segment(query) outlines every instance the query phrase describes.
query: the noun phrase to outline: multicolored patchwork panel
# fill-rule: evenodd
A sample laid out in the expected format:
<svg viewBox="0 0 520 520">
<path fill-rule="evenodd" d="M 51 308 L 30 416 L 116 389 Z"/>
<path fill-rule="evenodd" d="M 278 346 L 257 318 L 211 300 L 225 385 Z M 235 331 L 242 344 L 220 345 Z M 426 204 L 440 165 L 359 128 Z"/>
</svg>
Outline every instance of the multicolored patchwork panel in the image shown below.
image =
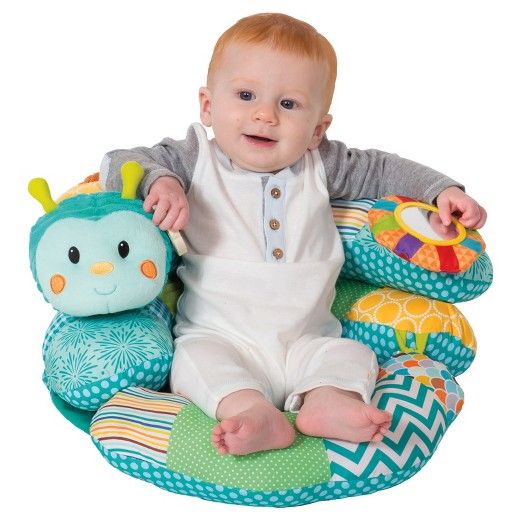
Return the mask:
<svg viewBox="0 0 520 520">
<path fill-rule="evenodd" d="M 419 471 L 431 457 L 445 432 L 462 407 L 462 391 L 444 365 L 417 354 L 407 354 L 392 359 L 382 366 L 372 401 L 374 405 L 393 413 L 392 423 L 383 441 L 378 443 L 353 443 L 330 439 L 309 438 L 299 434 L 291 448 L 258 453 L 246 456 L 220 455 L 211 448 L 210 433 L 216 422 L 182 397 L 138 388 L 127 388 L 118 393 L 95 414 L 91 427 L 91 437 L 101 453 L 113 466 L 130 475 L 147 481 L 169 491 L 227 503 L 261 506 L 285 507 L 370 493 L 399 484 Z M 295 416 L 288 414 L 290 421 Z"/>
<path fill-rule="evenodd" d="M 424 207 L 430 209 L 430 214 L 435 216 L 434 207 L 422 204 L 408 197 L 392 195 L 376 202 L 369 211 L 368 215 L 371 231 L 376 241 L 402 258 L 427 269 L 431 271 L 453 273 L 463 272 L 469 268 L 480 254 L 485 250 L 485 245 L 479 233 L 475 230 L 465 229 L 459 223 L 454 231 L 457 236 L 451 239 L 432 239 L 411 228 L 400 216 L 403 210 L 414 208 L 419 209 Z"/>
<path fill-rule="evenodd" d="M 336 297 L 331 311 L 342 323 L 342 336 L 362 342 L 374 350 L 381 365 L 394 355 L 400 353 L 413 353 L 426 354 L 432 359 L 444 363 L 453 375 L 458 375 L 466 370 L 473 361 L 476 351 L 476 340 L 468 321 L 454 305 L 388 287 L 380 288 L 363 282 L 339 278 L 336 284 Z"/>
<path fill-rule="evenodd" d="M 452 303 L 472 300 L 487 290 L 492 282 L 492 265 L 488 255 L 483 250 L 483 243 L 478 233 L 467 230 L 466 245 L 481 244 L 479 253 L 469 266 L 467 259 L 473 253 L 464 256 L 457 245 L 460 264 L 465 266 L 465 272 L 438 272 L 433 268 L 440 266 L 440 260 L 435 263 L 430 260 L 419 265 L 410 261 L 403 251 L 401 256 L 389 248 L 391 244 L 383 245 L 375 240 L 370 228 L 369 213 L 374 211 L 373 215 L 379 215 L 381 208 L 375 204 L 392 204 L 397 207 L 396 201 L 365 199 L 354 201 L 332 201 L 333 216 L 341 238 L 345 254 L 345 261 L 340 274 L 341 278 L 360 280 L 381 287 L 388 286 L 440 300 Z M 385 225 L 381 224 L 375 229 L 376 235 L 386 236 Z"/>
</svg>

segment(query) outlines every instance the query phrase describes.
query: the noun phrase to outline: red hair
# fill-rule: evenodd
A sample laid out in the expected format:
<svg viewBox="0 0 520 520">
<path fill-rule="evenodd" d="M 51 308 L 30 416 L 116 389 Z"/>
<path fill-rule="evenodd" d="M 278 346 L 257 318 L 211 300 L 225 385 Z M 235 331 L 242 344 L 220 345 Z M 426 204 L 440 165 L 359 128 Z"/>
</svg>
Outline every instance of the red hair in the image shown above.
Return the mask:
<svg viewBox="0 0 520 520">
<path fill-rule="evenodd" d="M 241 19 L 221 35 L 214 48 L 208 71 L 207 82 L 209 86 L 212 81 L 213 76 L 225 48 L 229 43 L 262 44 L 279 51 L 291 53 L 301 57 L 306 57 L 327 65 L 328 72 L 326 78 L 325 101 L 324 105 L 327 113 L 332 101 L 337 71 L 337 63 L 335 51 L 329 41 L 319 33 L 309 24 L 284 14 L 276 13 L 263 13 L 254 15 Z"/>
</svg>

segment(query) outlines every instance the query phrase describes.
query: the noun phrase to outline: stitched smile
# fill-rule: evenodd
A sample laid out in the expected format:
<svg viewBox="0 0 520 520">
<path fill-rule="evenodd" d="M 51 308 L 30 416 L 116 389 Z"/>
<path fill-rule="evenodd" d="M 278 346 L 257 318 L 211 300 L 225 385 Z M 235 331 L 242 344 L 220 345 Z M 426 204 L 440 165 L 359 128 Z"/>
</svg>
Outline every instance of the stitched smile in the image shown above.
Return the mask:
<svg viewBox="0 0 520 520">
<path fill-rule="evenodd" d="M 103 295 L 104 296 L 112 294 L 117 288 L 117 285 L 115 285 L 111 288 L 104 289 L 100 289 L 94 288 L 95 292 L 99 295 Z"/>
</svg>

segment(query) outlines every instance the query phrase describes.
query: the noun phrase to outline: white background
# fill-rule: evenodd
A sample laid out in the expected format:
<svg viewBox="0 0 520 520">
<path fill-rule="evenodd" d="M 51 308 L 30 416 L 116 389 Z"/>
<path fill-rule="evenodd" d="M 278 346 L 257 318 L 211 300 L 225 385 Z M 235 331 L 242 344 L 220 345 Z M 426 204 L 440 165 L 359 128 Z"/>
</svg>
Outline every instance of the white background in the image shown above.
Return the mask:
<svg viewBox="0 0 520 520">
<path fill-rule="evenodd" d="M 95 515 L 103 518 L 146 519 L 180 518 L 182 514 L 232 518 L 270 514 L 285 518 L 335 517 L 430 518 L 484 515 L 511 517 L 518 481 L 518 437 L 515 375 L 518 356 L 518 296 L 515 211 L 518 202 L 518 92 L 518 19 L 510 2 L 336 1 L 259 1 L 181 2 L 149 0 L 66 2 L 66 0 L 2 2 L 0 40 L 1 66 L 0 94 L 1 166 L 3 175 L 1 281 L 4 294 L 1 318 L 3 332 L 2 421 L 2 517 L 7 518 L 82 519 Z M 215 39 L 241 16 L 266 11 L 279 11 L 304 19 L 329 38 L 339 57 L 339 73 L 333 107 L 334 121 L 328 135 L 357 148 L 379 148 L 427 164 L 463 182 L 470 194 L 489 210 L 489 221 L 483 231 L 495 268 L 495 285 L 477 301 L 460 305 L 479 338 L 479 355 L 470 370 L 458 378 L 467 396 L 464 410 L 445 436 L 432 460 L 415 477 L 397 487 L 371 495 L 276 511 L 225 505 L 172 494 L 118 472 L 103 460 L 87 436 L 70 425 L 52 406 L 41 380 L 41 341 L 53 313 L 37 291 L 28 266 L 27 244 L 30 226 L 41 215 L 41 207 L 27 195 L 26 185 L 31 176 L 46 176 L 55 197 L 97 168 L 104 153 L 112 148 L 154 144 L 166 135 L 182 139 L 189 124 L 198 119 L 197 88 L 204 84 L 207 65 Z"/>
</svg>

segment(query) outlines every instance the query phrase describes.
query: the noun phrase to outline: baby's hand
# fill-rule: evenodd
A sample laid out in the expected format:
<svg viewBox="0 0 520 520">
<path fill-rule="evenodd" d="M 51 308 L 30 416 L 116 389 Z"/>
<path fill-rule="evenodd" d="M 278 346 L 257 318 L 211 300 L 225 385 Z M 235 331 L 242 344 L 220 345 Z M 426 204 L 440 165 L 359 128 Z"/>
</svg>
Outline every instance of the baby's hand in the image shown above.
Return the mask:
<svg viewBox="0 0 520 520">
<path fill-rule="evenodd" d="M 153 221 L 161 230 L 165 230 L 177 231 L 184 228 L 188 224 L 189 212 L 188 202 L 183 189 L 179 182 L 173 177 L 163 176 L 154 181 L 147 196 L 144 201 L 143 208 L 148 212 L 154 209 Z"/>
<path fill-rule="evenodd" d="M 445 226 L 449 226 L 451 222 L 451 215 L 454 214 L 462 225 L 468 228 L 476 229 L 480 228 L 485 224 L 487 217 L 486 210 L 459 188 L 455 186 L 450 186 L 443 191 L 438 195 L 436 203 L 439 210 L 439 216 Z"/>
</svg>

